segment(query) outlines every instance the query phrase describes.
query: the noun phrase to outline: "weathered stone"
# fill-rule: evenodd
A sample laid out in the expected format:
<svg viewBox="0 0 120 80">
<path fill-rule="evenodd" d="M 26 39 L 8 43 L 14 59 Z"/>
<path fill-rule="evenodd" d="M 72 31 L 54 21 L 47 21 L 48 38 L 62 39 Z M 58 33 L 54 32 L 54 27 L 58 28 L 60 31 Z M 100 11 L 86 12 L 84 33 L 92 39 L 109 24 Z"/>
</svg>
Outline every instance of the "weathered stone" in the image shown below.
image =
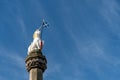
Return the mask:
<svg viewBox="0 0 120 80">
<path fill-rule="evenodd" d="M 43 80 L 43 75 L 42 70 L 38 68 L 35 68 L 30 70 L 30 75 L 29 76 L 30 80 Z"/>
<path fill-rule="evenodd" d="M 26 61 L 26 67 L 30 75 L 30 80 L 42 80 L 43 79 L 42 76 L 43 78 L 43 73 L 47 68 L 47 64 L 46 66 L 47 62 L 47 61 L 45 57 L 40 50 L 32 52 L 26 57 L 25 63 Z"/>
</svg>

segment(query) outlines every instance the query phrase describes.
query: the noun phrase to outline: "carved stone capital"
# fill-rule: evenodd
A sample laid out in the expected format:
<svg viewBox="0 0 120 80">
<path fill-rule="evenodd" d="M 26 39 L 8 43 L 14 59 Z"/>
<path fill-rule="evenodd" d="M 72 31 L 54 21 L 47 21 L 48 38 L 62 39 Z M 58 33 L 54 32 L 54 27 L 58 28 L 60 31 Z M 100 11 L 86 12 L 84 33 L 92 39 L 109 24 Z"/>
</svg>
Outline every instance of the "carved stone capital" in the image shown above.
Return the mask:
<svg viewBox="0 0 120 80">
<path fill-rule="evenodd" d="M 44 72 L 46 70 L 47 66 L 46 63 L 47 65 L 47 61 L 44 55 L 42 55 L 41 50 L 40 52 L 36 52 L 30 53 L 27 57 L 25 63 L 26 61 L 26 67 L 28 71 L 28 73 L 31 69 L 35 68 L 38 68 L 42 70 Z"/>
</svg>

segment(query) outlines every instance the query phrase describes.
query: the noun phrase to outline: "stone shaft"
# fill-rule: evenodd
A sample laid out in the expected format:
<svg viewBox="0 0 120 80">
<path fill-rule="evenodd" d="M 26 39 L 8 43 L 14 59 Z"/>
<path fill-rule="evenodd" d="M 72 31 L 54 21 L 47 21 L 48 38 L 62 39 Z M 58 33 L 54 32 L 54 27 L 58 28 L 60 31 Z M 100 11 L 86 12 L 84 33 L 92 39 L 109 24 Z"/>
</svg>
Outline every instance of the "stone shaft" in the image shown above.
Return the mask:
<svg viewBox="0 0 120 80">
<path fill-rule="evenodd" d="M 43 80 L 43 75 L 42 70 L 38 68 L 33 68 L 35 69 L 31 69 L 30 72 L 29 79 L 32 80 Z"/>
<path fill-rule="evenodd" d="M 27 57 L 25 63 L 26 61 L 26 66 L 27 70 L 29 73 L 30 80 L 43 80 L 43 72 L 46 70 L 47 66 L 46 67 L 47 61 L 45 57 L 39 49 L 39 51 L 35 51 L 29 54 Z"/>
</svg>

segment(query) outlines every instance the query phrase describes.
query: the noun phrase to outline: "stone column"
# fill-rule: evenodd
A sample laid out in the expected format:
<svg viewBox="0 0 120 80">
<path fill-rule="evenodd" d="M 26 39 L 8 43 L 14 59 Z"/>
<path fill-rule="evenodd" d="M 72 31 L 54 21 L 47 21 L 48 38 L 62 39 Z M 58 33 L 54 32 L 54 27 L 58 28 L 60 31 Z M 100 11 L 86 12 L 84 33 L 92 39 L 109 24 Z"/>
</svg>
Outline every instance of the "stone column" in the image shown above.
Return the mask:
<svg viewBox="0 0 120 80">
<path fill-rule="evenodd" d="M 45 57 L 42 53 L 41 50 L 36 50 L 38 51 L 34 51 L 30 53 L 29 54 L 27 57 L 25 63 L 26 61 L 26 66 L 27 70 L 29 73 L 29 77 L 30 79 L 28 80 L 43 80 L 43 72 L 46 70 L 47 66 L 46 67 L 47 61 Z"/>
</svg>

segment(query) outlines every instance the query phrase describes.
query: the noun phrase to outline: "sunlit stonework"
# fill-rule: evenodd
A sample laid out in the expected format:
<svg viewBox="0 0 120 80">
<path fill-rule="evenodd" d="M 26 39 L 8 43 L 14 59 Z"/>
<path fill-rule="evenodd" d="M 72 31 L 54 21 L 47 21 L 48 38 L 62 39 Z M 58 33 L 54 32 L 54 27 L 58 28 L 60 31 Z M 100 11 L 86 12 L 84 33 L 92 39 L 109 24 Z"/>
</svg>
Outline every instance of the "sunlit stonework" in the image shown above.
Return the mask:
<svg viewBox="0 0 120 80">
<path fill-rule="evenodd" d="M 43 19 L 43 22 L 41 26 L 39 27 L 41 28 L 39 28 L 34 32 L 33 37 L 33 41 L 28 48 L 28 54 L 33 52 L 36 51 L 40 50 L 41 52 L 44 42 L 42 39 L 42 32 L 43 28 L 48 27 L 47 21 L 46 23 Z"/>
<path fill-rule="evenodd" d="M 28 48 L 28 54 L 32 52 L 32 51 L 41 50 L 43 46 L 43 41 L 42 41 L 40 36 L 41 32 L 38 28 L 34 33 L 33 36 L 33 41 Z"/>
<path fill-rule="evenodd" d="M 41 26 L 36 30 L 35 31 L 33 35 L 33 40 L 31 44 L 29 45 L 28 50 L 28 54 L 25 61 L 26 65 L 26 68 L 29 73 L 29 80 L 43 80 L 43 73 L 47 68 L 47 59 L 46 58 L 42 53 L 43 42 L 42 37 L 42 32 L 43 28 L 47 27 L 48 25 L 43 19 L 43 22 Z"/>
</svg>

